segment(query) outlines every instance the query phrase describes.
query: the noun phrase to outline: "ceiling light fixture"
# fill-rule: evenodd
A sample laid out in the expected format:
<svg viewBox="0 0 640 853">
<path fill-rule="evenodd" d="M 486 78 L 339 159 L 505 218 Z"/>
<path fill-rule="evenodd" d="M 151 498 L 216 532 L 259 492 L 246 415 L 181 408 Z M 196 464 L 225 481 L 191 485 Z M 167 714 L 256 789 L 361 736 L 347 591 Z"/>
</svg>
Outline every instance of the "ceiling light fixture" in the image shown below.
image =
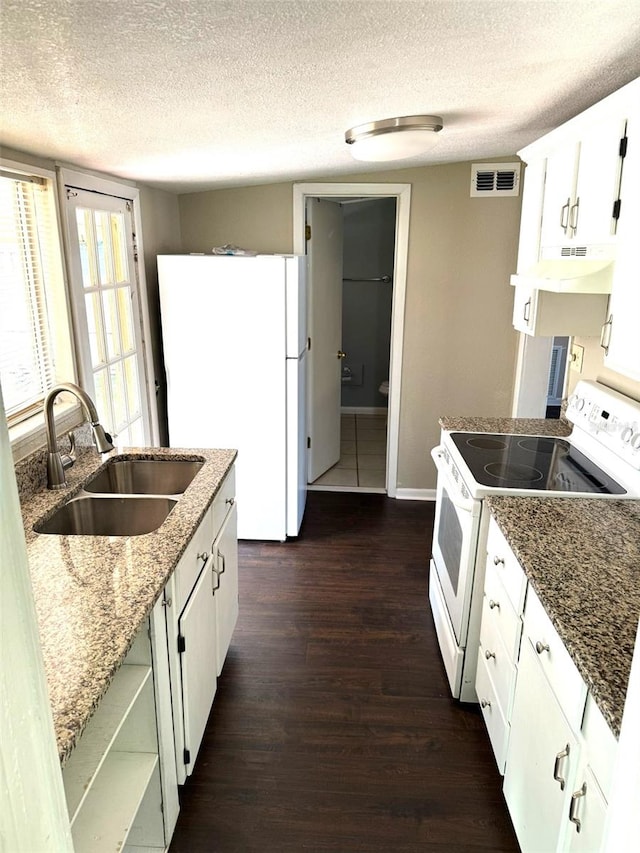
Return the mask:
<svg viewBox="0 0 640 853">
<path fill-rule="evenodd" d="M 370 122 L 350 129 L 345 133 L 345 142 L 349 145 L 352 156 L 356 159 L 364 161 L 388 161 L 409 158 L 426 152 L 437 139 L 436 134 L 443 129 L 442 117 L 427 115 L 414 115 Z"/>
</svg>

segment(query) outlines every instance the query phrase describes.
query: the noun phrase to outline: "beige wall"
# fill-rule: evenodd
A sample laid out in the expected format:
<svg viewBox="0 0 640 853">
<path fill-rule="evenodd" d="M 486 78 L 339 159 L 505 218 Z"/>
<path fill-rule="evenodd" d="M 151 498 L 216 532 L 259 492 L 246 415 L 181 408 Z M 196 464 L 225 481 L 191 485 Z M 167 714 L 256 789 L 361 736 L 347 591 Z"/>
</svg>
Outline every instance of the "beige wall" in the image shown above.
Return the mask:
<svg viewBox="0 0 640 853">
<path fill-rule="evenodd" d="M 262 253 L 291 253 L 293 244 L 292 203 L 292 183 L 280 183 L 270 185 L 188 194 L 179 197 L 182 252 L 210 252 L 214 247 L 231 244 Z"/>
<path fill-rule="evenodd" d="M 582 379 L 595 380 L 599 381 L 611 388 L 636 400 L 640 401 L 640 383 L 604 367 L 603 363 L 604 353 L 601 347 L 599 338 L 576 337 L 573 342 L 584 347 L 583 368 L 580 374 L 573 370 L 569 370 L 568 394 L 572 393 L 578 381 Z"/>
<path fill-rule="evenodd" d="M 435 470 L 428 451 L 439 441 L 439 415 L 471 415 L 508 416 L 510 411 L 517 337 L 511 326 L 512 300 L 509 275 L 515 270 L 520 208 L 520 198 L 484 199 L 470 198 L 470 163 L 455 164 L 343 177 L 340 182 L 411 183 L 412 193 L 404 340 L 398 483 L 399 488 L 435 489 Z M 209 251 L 215 246 L 230 243 L 262 252 L 292 252 L 292 183 L 182 195 L 179 199 L 183 251 Z"/>
</svg>

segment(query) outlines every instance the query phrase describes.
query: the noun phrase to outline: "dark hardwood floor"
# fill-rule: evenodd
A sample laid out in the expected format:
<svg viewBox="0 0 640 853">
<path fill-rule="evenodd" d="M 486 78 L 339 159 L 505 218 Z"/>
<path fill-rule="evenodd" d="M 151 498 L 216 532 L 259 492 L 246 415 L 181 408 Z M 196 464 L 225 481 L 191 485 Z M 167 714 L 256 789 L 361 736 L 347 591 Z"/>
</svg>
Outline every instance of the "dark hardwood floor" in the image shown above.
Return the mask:
<svg viewBox="0 0 640 853">
<path fill-rule="evenodd" d="M 501 782 L 479 710 L 451 700 L 428 605 L 428 564 L 433 516 L 433 504 L 392 500 L 381 495 L 311 492 L 300 537 L 284 544 L 240 542 L 240 616 L 193 776 L 181 790 L 181 812 L 170 853 L 292 853 L 298 851 L 349 853 L 408 853 L 518 850 L 501 792 Z"/>
</svg>

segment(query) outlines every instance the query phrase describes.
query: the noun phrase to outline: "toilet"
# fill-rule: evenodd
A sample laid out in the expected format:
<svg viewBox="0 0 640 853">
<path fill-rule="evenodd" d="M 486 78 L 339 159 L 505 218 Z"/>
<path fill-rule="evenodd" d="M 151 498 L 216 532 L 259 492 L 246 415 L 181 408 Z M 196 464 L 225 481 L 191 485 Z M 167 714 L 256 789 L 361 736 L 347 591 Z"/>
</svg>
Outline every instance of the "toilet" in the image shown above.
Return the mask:
<svg viewBox="0 0 640 853">
<path fill-rule="evenodd" d="M 378 388 L 379 392 L 380 393 L 386 397 L 388 397 L 389 391 L 389 382 L 390 381 L 386 380 L 380 384 L 379 389 Z"/>
</svg>

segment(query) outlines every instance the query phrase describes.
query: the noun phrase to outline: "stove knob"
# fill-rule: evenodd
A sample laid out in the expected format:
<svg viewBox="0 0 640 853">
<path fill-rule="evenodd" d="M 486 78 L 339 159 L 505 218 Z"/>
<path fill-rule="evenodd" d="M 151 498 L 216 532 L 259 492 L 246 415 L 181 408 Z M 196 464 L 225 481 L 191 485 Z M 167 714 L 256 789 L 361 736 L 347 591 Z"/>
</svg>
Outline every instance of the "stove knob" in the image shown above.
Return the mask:
<svg viewBox="0 0 640 853">
<path fill-rule="evenodd" d="M 630 441 L 631 447 L 635 450 L 639 450 L 640 448 L 640 432 L 636 432 L 633 436 Z"/>
<path fill-rule="evenodd" d="M 620 437 L 623 443 L 630 443 L 631 439 L 633 435 L 633 428 L 627 426 L 622 429 Z"/>
<path fill-rule="evenodd" d="M 574 404 L 577 411 L 581 411 L 583 410 L 585 405 L 585 401 L 584 398 L 576 397 Z"/>
</svg>

